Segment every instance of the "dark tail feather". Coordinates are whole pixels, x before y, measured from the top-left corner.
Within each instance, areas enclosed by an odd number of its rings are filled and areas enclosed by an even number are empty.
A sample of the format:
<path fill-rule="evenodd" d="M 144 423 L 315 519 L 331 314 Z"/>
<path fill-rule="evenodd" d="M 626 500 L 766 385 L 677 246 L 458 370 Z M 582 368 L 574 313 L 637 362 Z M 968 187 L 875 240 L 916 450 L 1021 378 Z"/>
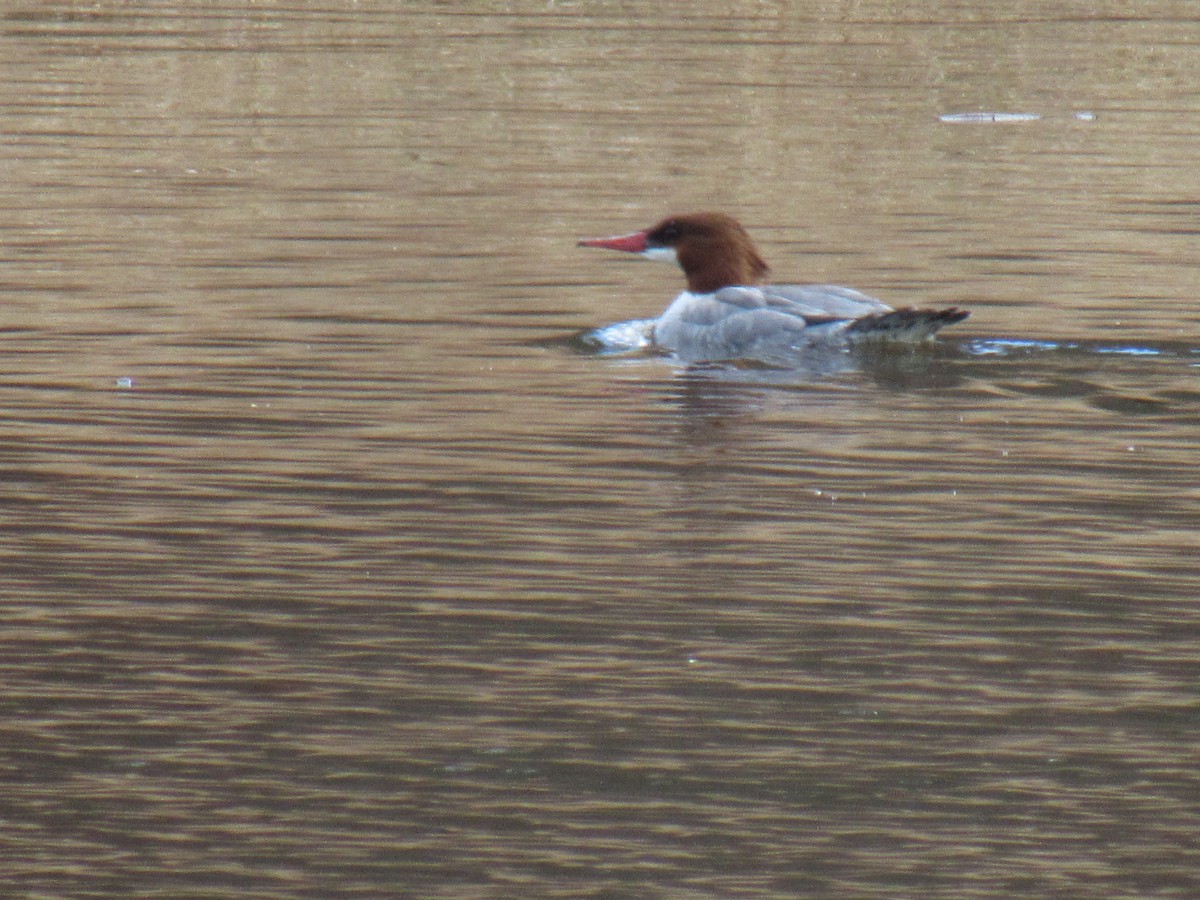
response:
<path fill-rule="evenodd" d="M 970 313 L 955 306 L 941 309 L 921 309 L 905 308 L 883 313 L 874 314 L 857 319 L 846 330 L 847 336 L 862 339 L 880 339 L 906 341 L 917 341 L 930 337 L 943 327 L 965 320 Z"/>

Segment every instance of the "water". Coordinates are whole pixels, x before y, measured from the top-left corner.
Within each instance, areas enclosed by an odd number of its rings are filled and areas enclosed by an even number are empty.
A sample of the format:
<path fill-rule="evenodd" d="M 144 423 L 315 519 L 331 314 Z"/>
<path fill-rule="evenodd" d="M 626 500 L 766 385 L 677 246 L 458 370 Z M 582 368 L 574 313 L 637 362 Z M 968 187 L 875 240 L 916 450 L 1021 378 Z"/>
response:
<path fill-rule="evenodd" d="M 660 4 L 653 8 L 523 3 L 475 7 L 353 4 L 9 4 L 0 20 L 4 318 L 0 325 L 0 603 L 0 880 L 12 896 L 824 897 L 1194 896 L 1200 889 L 1197 549 L 1200 352 L 1196 306 L 1198 24 L 1185 4 L 1108 5 Z M 725 209 L 745 220 L 781 279 L 847 283 L 899 304 L 965 304 L 974 315 L 930 349 L 843 357 L 795 371 L 677 366 L 656 356 L 598 356 L 574 340 L 584 330 L 656 314 L 681 283 L 669 267 L 576 249 L 577 236 L 623 232 L 696 207 Z"/>

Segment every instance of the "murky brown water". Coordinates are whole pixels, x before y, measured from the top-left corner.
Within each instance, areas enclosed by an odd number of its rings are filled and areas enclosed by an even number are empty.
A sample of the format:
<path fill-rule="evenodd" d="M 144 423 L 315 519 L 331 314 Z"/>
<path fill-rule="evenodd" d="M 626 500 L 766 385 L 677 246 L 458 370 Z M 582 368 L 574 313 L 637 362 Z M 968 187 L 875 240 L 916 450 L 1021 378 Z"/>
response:
<path fill-rule="evenodd" d="M 0 94 L 0 351 L 0 880 L 12 896 L 433 897 L 1188 897 L 1200 894 L 1200 475 L 1200 168 L 1200 25 L 1191 2 L 1097 3 L 542 4 L 30 3 L 3 6 Z M 863 357 L 841 372 L 685 371 L 664 360 L 595 357 L 569 340 L 579 329 L 657 313 L 680 285 L 669 268 L 575 249 L 575 237 L 631 229 L 695 207 L 727 209 L 747 221 L 782 279 L 844 282 L 899 303 L 965 303 L 975 315 L 929 351 Z M 980 112 L 1032 114 L 1005 122 L 953 115 Z"/>

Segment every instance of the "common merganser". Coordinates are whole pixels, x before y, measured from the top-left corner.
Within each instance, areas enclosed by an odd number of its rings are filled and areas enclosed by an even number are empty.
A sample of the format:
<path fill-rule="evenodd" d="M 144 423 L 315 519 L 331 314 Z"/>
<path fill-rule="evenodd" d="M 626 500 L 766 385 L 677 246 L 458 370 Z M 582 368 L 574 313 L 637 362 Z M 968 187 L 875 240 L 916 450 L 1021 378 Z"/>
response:
<path fill-rule="evenodd" d="M 859 291 L 837 285 L 766 285 L 761 282 L 769 269 L 740 223 L 727 214 L 709 212 L 670 216 L 649 229 L 619 236 L 579 240 L 578 246 L 608 248 L 677 262 L 686 276 L 687 287 L 652 324 L 652 342 L 683 360 L 693 362 L 750 359 L 773 361 L 794 357 L 808 348 L 846 346 L 867 339 L 916 341 L 928 338 L 944 326 L 964 320 L 970 312 L 954 307 L 935 309 L 893 308 Z"/>

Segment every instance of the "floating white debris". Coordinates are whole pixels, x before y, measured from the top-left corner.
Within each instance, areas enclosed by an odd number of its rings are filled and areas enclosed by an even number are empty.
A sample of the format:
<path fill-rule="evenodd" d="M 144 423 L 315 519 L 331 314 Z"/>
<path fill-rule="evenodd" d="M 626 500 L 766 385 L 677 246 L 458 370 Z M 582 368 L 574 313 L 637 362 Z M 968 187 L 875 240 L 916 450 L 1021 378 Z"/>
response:
<path fill-rule="evenodd" d="M 1094 121 L 1096 118 L 1096 114 L 1091 111 L 1077 111 L 1074 115 L 1077 120 L 1084 121 Z"/>
<path fill-rule="evenodd" d="M 1016 112 L 978 111 L 940 114 L 939 121 L 950 123 L 1004 123 L 1034 121 L 1041 119 L 1041 115 L 1036 113 Z"/>
<path fill-rule="evenodd" d="M 116 379 L 116 386 L 123 389 L 132 388 L 134 383 L 132 378 L 128 377 L 121 377 Z"/>

